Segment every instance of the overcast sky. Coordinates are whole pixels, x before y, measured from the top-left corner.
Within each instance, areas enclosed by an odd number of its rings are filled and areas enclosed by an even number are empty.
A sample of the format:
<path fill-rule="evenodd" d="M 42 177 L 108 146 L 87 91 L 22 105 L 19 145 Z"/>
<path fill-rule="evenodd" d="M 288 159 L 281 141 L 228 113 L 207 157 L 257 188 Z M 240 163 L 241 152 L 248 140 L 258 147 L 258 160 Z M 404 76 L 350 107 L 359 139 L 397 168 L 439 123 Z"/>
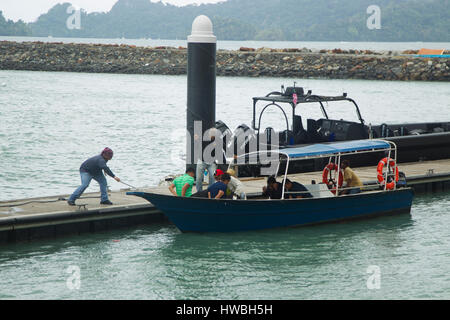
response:
<path fill-rule="evenodd" d="M 67 2 L 72 3 L 75 7 L 84 9 L 88 12 L 102 12 L 109 11 L 118 0 L 40 0 L 0 0 L 0 9 L 3 13 L 6 19 L 10 19 L 14 21 L 21 19 L 26 22 L 31 22 L 36 20 L 38 16 L 46 12 L 57 3 L 62 3 Z M 179 6 L 195 3 L 199 4 L 204 3 L 216 3 L 223 0 L 164 0 L 163 2 Z M 158 0 L 152 0 L 152 2 L 158 2 Z"/>

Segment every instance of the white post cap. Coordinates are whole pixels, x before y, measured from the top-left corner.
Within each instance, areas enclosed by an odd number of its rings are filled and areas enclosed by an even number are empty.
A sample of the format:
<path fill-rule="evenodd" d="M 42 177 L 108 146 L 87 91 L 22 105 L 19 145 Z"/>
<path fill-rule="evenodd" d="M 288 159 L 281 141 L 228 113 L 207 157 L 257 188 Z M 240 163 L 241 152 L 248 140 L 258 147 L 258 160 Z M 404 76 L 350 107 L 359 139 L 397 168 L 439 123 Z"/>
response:
<path fill-rule="evenodd" d="M 213 25 L 211 21 L 208 17 L 204 15 L 199 15 L 201 16 L 197 16 L 193 22 L 191 35 L 188 36 L 188 43 L 216 43 L 217 41 L 216 37 L 213 33 Z"/>

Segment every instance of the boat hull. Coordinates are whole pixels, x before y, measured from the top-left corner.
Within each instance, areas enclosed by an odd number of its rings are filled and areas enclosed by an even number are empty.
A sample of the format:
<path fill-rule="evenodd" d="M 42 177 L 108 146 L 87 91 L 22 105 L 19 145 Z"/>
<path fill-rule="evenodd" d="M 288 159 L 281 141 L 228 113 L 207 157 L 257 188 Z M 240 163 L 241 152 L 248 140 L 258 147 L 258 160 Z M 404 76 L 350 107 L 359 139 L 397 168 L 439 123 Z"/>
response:
<path fill-rule="evenodd" d="M 413 191 L 409 188 L 405 188 L 394 191 L 378 191 L 338 197 L 307 199 L 263 200 L 216 200 L 200 198 L 186 198 L 142 192 L 128 192 L 127 194 L 141 197 L 149 201 L 165 214 L 182 232 L 235 232 L 305 225 L 382 215 L 400 213 L 410 213 L 413 196 Z"/>

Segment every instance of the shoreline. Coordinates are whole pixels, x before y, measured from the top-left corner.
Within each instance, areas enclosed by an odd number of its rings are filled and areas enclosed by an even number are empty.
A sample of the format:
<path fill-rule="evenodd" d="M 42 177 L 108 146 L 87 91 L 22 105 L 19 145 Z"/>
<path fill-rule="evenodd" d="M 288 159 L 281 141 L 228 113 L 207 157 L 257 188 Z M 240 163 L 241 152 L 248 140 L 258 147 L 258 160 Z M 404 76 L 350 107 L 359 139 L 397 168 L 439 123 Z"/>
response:
<path fill-rule="evenodd" d="M 216 64 L 216 76 L 273 77 L 346 79 L 421 81 L 450 81 L 450 58 L 428 58 L 416 57 L 417 50 L 379 52 L 368 50 L 344 50 L 340 49 L 326 50 L 314 50 L 303 48 L 272 49 L 268 48 L 248 48 L 242 47 L 238 50 L 217 49 Z M 186 74 L 187 64 L 187 51 L 185 47 L 144 47 L 132 45 L 102 44 L 85 44 L 54 42 L 24 42 L 0 41 L 0 70 L 58 71 L 73 72 L 174 75 Z"/>

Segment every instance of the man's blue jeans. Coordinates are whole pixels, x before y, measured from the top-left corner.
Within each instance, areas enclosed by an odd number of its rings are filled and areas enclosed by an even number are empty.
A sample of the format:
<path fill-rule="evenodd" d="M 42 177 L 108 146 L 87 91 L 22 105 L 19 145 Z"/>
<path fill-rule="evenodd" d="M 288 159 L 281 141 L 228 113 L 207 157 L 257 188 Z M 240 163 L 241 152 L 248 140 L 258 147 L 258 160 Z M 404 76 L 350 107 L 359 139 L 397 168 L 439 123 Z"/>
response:
<path fill-rule="evenodd" d="M 81 182 L 81 186 L 78 187 L 70 197 L 68 201 L 73 202 L 80 197 L 89 185 L 92 179 L 93 179 L 98 182 L 100 186 L 101 198 L 101 202 L 106 201 L 108 200 L 107 187 L 107 181 L 104 175 L 102 174 L 98 176 L 92 176 L 90 173 L 86 172 L 80 172 Z"/>
<path fill-rule="evenodd" d="M 202 191 L 203 189 L 204 173 L 206 169 L 208 170 L 209 182 L 209 186 L 210 186 L 215 183 L 214 174 L 218 166 L 214 163 L 210 164 L 205 163 L 200 160 L 199 159 L 196 168 L 196 188 L 197 192 Z"/>

